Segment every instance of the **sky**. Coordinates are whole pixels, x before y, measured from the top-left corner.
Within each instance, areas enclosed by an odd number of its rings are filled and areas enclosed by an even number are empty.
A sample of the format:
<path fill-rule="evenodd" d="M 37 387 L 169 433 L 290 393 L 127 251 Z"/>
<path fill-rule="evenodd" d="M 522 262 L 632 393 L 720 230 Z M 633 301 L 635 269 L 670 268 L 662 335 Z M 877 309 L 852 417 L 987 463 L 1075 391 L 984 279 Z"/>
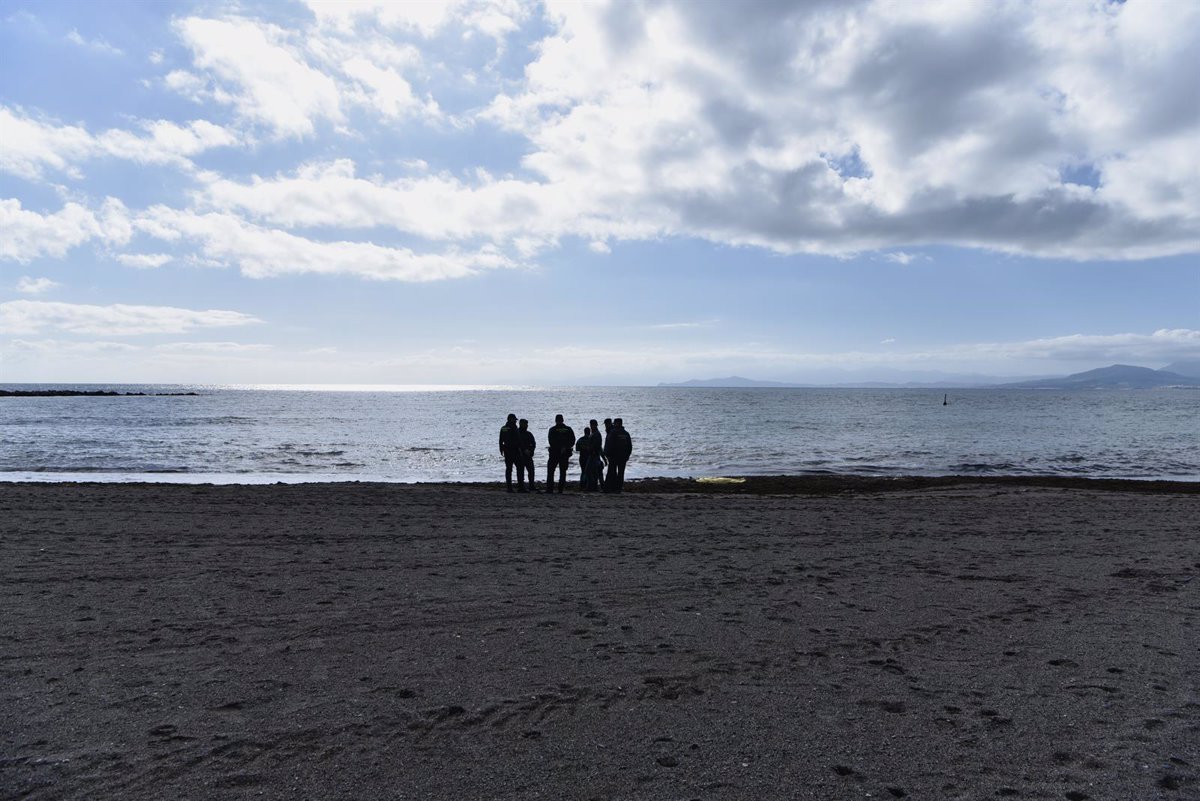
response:
<path fill-rule="evenodd" d="M 1200 6 L 1189 0 L 1102 2 L 519 2 L 513 0 L 161 3 L 0 0 L 0 382 L 369 383 L 394 384 L 639 384 L 733 375 L 788 381 L 916 380 L 976 374 L 1022 377 L 1075 372 L 1118 362 L 1155 366 L 1200 356 Z"/>

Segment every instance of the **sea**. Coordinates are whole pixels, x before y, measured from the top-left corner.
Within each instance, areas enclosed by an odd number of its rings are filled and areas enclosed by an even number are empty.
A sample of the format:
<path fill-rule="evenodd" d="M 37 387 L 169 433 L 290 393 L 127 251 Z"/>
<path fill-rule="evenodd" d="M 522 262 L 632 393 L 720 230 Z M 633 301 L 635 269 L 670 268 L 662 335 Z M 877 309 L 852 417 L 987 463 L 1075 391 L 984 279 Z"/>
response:
<path fill-rule="evenodd" d="M 318 481 L 479 482 L 503 479 L 497 434 L 508 412 L 528 419 L 538 439 L 538 478 L 543 474 L 546 431 L 560 413 L 579 435 L 590 418 L 622 417 L 635 445 L 628 477 L 697 477 L 783 474 L 932 475 L 1038 475 L 1200 481 L 1200 391 L 1186 390 L 877 389 L 598 387 L 233 386 L 194 385 L 0 385 L 0 390 L 67 389 L 157 393 L 196 392 L 189 396 L 53 397 L 0 397 L 0 481 L 144 481 L 198 483 L 261 483 Z"/>

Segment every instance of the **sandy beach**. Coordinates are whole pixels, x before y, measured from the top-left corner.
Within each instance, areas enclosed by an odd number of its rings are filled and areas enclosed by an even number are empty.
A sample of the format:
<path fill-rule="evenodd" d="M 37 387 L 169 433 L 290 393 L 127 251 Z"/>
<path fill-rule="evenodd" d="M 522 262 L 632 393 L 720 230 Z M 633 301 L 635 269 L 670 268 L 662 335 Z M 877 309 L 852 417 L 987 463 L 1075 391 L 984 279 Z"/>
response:
<path fill-rule="evenodd" d="M 884 491 L 850 485 L 797 494 L 655 492 L 650 484 L 618 497 L 507 495 L 497 486 L 296 485 L 286 486 L 0 484 L 0 797 L 7 799 L 891 799 L 1194 799 L 1200 797 L 1200 494 L 953 481 Z"/>

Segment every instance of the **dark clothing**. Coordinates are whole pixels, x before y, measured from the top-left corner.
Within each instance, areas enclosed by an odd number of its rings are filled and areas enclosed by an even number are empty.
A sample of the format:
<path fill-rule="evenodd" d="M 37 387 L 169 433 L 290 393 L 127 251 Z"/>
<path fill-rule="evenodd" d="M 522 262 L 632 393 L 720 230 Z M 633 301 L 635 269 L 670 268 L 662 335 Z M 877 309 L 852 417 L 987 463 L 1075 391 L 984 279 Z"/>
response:
<path fill-rule="evenodd" d="M 577 440 L 575 448 L 579 455 L 580 475 L 580 490 L 589 491 L 596 489 L 595 468 L 601 459 L 601 455 L 593 446 L 593 440 L 590 433 L 586 433 Z"/>
<path fill-rule="evenodd" d="M 605 442 L 605 454 L 609 460 L 609 468 L 605 480 L 605 489 L 609 492 L 620 492 L 623 486 L 625 466 L 632 453 L 632 440 L 627 431 L 622 427 L 614 426 L 610 431 Z"/>
<path fill-rule="evenodd" d="M 561 494 L 565 487 L 566 475 L 570 460 L 570 452 L 559 452 L 551 451 L 549 455 L 546 478 L 546 492 L 552 491 L 554 480 L 554 474 L 557 468 L 559 475 L 558 486 L 558 490 Z"/>
<path fill-rule="evenodd" d="M 533 455 L 536 448 L 536 439 L 533 432 L 526 430 L 522 431 L 518 430 L 518 435 L 520 446 L 520 459 L 518 463 L 518 484 L 522 481 L 523 473 L 527 472 L 530 489 L 534 488 L 534 464 Z"/>
<path fill-rule="evenodd" d="M 551 450 L 564 450 L 569 453 L 572 451 L 576 442 L 576 438 L 573 430 L 565 424 L 557 424 L 548 430 L 548 445 Z"/>
<path fill-rule="evenodd" d="M 514 425 L 504 424 L 500 430 L 499 437 L 499 449 L 502 454 L 516 456 L 516 451 L 519 447 L 518 428 Z"/>
<path fill-rule="evenodd" d="M 559 493 L 565 489 L 566 473 L 576 440 L 573 429 L 564 424 L 557 424 L 548 430 L 548 462 L 546 480 L 546 492 L 552 489 L 555 469 L 559 471 Z"/>
<path fill-rule="evenodd" d="M 604 446 L 605 455 L 611 460 L 615 459 L 627 462 L 632 452 L 632 439 L 624 427 L 615 427 L 610 431 Z"/>
<path fill-rule="evenodd" d="M 505 478 L 508 491 L 512 492 L 512 480 L 513 466 L 520 461 L 520 450 L 518 444 L 518 430 L 515 425 L 506 424 L 499 431 L 499 449 L 505 460 Z"/>

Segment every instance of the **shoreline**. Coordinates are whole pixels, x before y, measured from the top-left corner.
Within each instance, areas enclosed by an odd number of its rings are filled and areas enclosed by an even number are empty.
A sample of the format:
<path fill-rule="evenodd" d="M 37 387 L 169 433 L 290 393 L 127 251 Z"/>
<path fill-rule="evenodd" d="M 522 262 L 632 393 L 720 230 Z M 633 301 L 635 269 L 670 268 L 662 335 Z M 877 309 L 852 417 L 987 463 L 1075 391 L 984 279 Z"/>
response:
<path fill-rule="evenodd" d="M 626 479 L 625 494 L 827 495 L 848 492 L 889 492 L 957 487 L 994 486 L 1094 490 L 1117 492 L 1181 494 L 1200 494 L 1200 480 L 1161 478 L 1101 478 L 1053 475 L 931 475 L 880 476 L 848 474 L 820 475 L 737 475 L 706 477 L 651 477 Z M 161 473 L 162 480 L 91 478 L 92 474 L 68 474 L 71 478 L 28 478 L 39 473 L 21 473 L 22 478 L 6 479 L 0 472 L 0 486 L 33 485 L 60 486 L 141 486 L 222 487 L 329 486 L 432 489 L 449 488 L 503 491 L 505 481 L 390 481 L 375 479 L 346 479 L 326 474 L 308 478 L 305 474 L 263 475 L 249 481 L 229 480 L 240 477 L 211 474 Z M 589 494 L 580 492 L 577 479 L 568 478 L 567 494 Z"/>

